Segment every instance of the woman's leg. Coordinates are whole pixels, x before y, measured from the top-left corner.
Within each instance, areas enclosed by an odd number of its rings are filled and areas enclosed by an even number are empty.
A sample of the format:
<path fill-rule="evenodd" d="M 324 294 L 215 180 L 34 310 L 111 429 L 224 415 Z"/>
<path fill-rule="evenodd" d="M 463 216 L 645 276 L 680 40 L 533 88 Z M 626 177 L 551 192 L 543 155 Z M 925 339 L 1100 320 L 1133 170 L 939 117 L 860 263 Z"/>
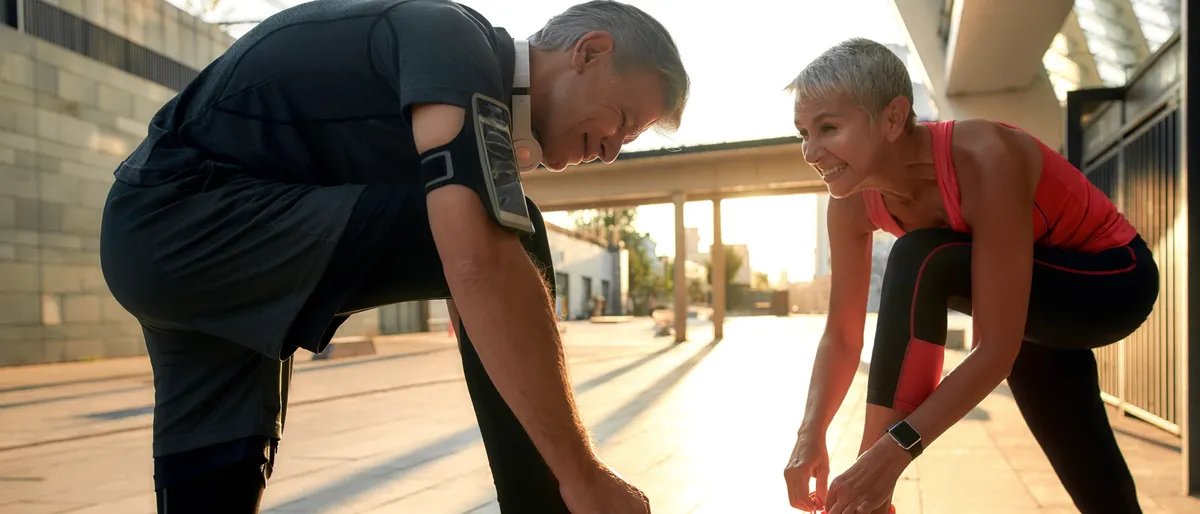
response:
<path fill-rule="evenodd" d="M 1026 422 L 1081 514 L 1117 514 L 1140 513 L 1134 482 L 1115 439 L 1100 393 L 1096 363 L 1093 352 L 1086 349 L 1060 349 L 1025 341 L 1008 380 L 1009 387 Z"/>
<path fill-rule="evenodd" d="M 946 331 L 948 298 L 970 295 L 970 235 L 942 229 L 924 229 L 911 232 L 898 239 L 891 250 L 883 280 L 876 332 L 869 373 L 865 427 L 859 453 L 865 452 L 885 433 L 888 427 L 901 420 L 931 394 L 941 379 Z M 886 503 L 879 513 L 888 512 Z"/>
<path fill-rule="evenodd" d="M 903 418 L 927 398 L 940 381 L 948 302 L 954 298 L 970 299 L 971 251 L 969 235 L 930 229 L 912 232 L 896 242 L 886 271 L 868 388 L 867 420 L 863 438 L 863 450 L 876 441 L 891 424 Z M 1147 316 L 1157 294 L 1157 270 L 1149 251 L 1138 241 L 1129 246 L 1090 255 L 1041 247 L 1036 249 L 1026 339 L 1041 346 L 1084 351 L 1113 342 L 1133 331 Z M 1040 360 L 1051 354 L 1068 361 L 1072 358 L 1055 352 L 1023 351 L 1020 367 L 1014 370 L 1015 388 L 1038 393 L 1016 396 L 1023 412 L 1030 412 L 1032 428 L 1069 489 L 1072 475 L 1105 474 L 1110 482 L 1120 483 L 1128 473 L 1116 447 L 1096 434 L 1112 433 L 1099 401 L 1098 385 L 1081 385 L 1076 378 L 1096 384 L 1094 360 L 1089 371 L 1083 371 L 1087 363 L 1076 355 L 1074 365 L 1027 388 L 1019 383 L 1031 380 L 1018 370 L 1039 369 Z M 1123 505 L 1119 486 L 1108 490 L 1082 489 L 1070 490 L 1077 504 Z M 1033 427 L 1043 422 L 1036 412 L 1063 413 L 1062 404 L 1070 404 L 1083 415 L 1057 419 L 1054 428 Z M 1093 450 L 1077 444 L 1076 435 L 1102 445 L 1100 465 L 1076 454 Z M 961 308 L 970 314 L 969 299 Z M 989 344 L 984 333 L 981 344 Z"/>
<path fill-rule="evenodd" d="M 1120 514 L 1141 512 L 1134 483 L 1115 438 L 1100 393 L 1098 373 L 1093 348 L 1119 341 L 1138 327 L 1149 314 L 1158 295 L 1159 277 L 1152 255 L 1139 238 L 1128 246 L 1091 255 L 1048 248 L 1038 250 L 1034 274 L 1036 293 L 1031 295 L 1029 320 L 1026 327 L 1026 340 L 1007 381 L 1023 417 L 1075 504 L 1083 514 L 1104 513 Z"/>
<path fill-rule="evenodd" d="M 911 232 L 897 240 L 890 253 L 883 282 L 868 384 L 866 423 L 860 453 L 870 447 L 893 424 L 902 419 L 930 395 L 941 379 L 946 332 L 948 299 L 957 296 L 970 296 L 970 235 L 942 229 L 925 229 Z"/>

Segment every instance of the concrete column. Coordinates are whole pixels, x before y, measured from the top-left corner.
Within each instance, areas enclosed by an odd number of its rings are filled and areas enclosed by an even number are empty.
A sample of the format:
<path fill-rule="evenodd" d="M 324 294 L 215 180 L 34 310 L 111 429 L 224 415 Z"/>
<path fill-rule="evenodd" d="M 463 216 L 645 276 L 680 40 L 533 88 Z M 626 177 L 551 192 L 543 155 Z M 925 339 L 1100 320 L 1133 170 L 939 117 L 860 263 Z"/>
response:
<path fill-rule="evenodd" d="M 714 339 L 718 340 L 723 338 L 723 327 L 726 311 L 726 277 L 725 254 L 722 236 L 721 198 L 713 199 L 713 243 L 711 251 L 712 281 L 712 304 L 713 309 L 712 320 L 714 335 Z"/>
<path fill-rule="evenodd" d="M 675 216 L 675 249 L 674 272 L 674 301 L 675 343 L 687 341 L 687 322 L 688 306 L 686 268 L 686 249 L 684 217 L 685 194 L 676 192 L 673 197 Z"/>
<path fill-rule="evenodd" d="M 939 34 L 943 2 L 926 0 L 892 0 L 895 11 L 907 34 L 910 48 L 916 53 L 924 72 L 924 81 L 937 108 L 941 121 L 980 118 L 1009 123 L 1022 128 L 1040 139 L 1052 149 L 1060 149 L 1064 138 L 1063 129 L 1064 111 L 1056 96 L 1048 75 L 1040 63 L 1045 49 L 1030 57 L 1040 69 L 1025 86 L 994 90 L 981 90 L 975 87 L 968 93 L 949 91 L 947 45 Z M 1052 10 L 1047 3 L 1047 9 L 1027 11 L 1023 15 L 1045 17 L 1062 15 L 1053 24 L 1056 30 L 1061 27 L 1070 8 L 1059 1 L 1054 1 Z M 1007 3 L 1000 3 L 1006 10 L 1006 16 L 1012 17 L 1013 7 Z M 974 0 L 970 5 L 988 4 L 979 0 Z M 956 4 L 960 10 L 965 3 L 961 0 Z"/>

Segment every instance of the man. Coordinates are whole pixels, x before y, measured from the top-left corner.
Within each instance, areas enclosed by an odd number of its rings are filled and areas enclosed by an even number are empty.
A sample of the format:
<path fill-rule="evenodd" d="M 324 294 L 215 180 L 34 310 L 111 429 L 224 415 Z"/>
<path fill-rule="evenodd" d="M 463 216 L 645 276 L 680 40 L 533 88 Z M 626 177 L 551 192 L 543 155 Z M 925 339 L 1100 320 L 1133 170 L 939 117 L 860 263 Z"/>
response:
<path fill-rule="evenodd" d="M 503 512 L 647 513 L 647 499 L 598 459 L 576 412 L 553 315 L 551 258 L 540 212 L 525 198 L 517 172 L 542 164 L 553 171 L 598 158 L 611 163 L 622 147 L 651 126 L 674 128 L 681 117 L 690 84 L 672 38 L 658 22 L 638 9 L 618 2 L 594 1 L 572 7 L 548 23 L 527 42 L 515 40 L 471 9 L 447 0 L 317 0 L 276 14 L 240 39 L 154 117 L 146 140 L 120 165 L 103 215 L 101 254 L 106 279 L 114 297 L 141 321 L 155 377 L 154 457 L 160 512 L 257 512 L 283 428 L 294 351 L 322 351 L 337 327 L 353 312 L 402 301 L 450 297 L 464 368 Z"/>

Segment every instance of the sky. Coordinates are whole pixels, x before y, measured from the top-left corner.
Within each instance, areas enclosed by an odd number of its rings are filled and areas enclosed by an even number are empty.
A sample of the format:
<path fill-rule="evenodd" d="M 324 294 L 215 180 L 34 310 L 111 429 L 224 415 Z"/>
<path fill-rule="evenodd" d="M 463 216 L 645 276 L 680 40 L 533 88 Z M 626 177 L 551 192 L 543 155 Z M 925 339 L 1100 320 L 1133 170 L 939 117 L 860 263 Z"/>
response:
<path fill-rule="evenodd" d="M 679 131 L 668 138 L 649 132 L 624 148 L 625 152 L 667 147 L 768 138 L 793 135 L 791 99 L 782 89 L 806 64 L 829 47 L 851 37 L 866 37 L 882 43 L 906 43 L 891 0 L 743 0 L 736 2 L 693 0 L 625 0 L 655 17 L 672 33 L 692 81 L 691 98 Z M 812 278 L 815 242 L 815 198 L 811 195 L 792 196 L 726 200 L 722 202 L 723 242 L 748 244 L 752 270 L 766 272 L 773 280 L 784 269 L 792 280 Z M 573 0 L 460 0 L 518 38 L 534 33 L 547 19 L 577 2 Z M 660 255 L 674 255 L 674 229 L 672 205 L 640 206 L 635 228 L 648 233 L 657 242 Z M 303 0 L 224 0 L 206 20 L 259 20 Z M 699 228 L 701 252 L 711 244 L 712 218 L 711 202 L 691 202 L 685 206 L 685 226 Z M 569 213 L 546 213 L 547 221 L 569 227 L 573 225 Z M 238 37 L 253 25 L 230 26 L 230 33 Z M 178 5 L 201 0 L 168 0 Z"/>

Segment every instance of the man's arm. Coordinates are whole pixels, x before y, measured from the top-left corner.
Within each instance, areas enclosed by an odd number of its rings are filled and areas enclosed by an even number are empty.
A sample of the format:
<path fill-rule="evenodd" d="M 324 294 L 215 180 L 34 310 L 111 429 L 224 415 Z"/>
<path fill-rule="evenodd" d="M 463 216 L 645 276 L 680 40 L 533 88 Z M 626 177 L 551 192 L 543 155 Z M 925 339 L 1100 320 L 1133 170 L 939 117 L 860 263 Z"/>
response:
<path fill-rule="evenodd" d="M 461 317 L 490 378 L 560 482 L 585 481 L 588 474 L 600 469 L 586 430 L 578 416 L 548 290 L 536 266 L 528 256 L 516 234 L 499 226 L 490 218 L 477 192 L 462 185 L 449 184 L 430 191 L 426 201 L 432 234 L 442 262 L 455 309 Z M 414 138 L 419 153 L 448 144 L 462 129 L 466 111 L 456 106 L 438 104 L 415 106 L 412 114 Z"/>

